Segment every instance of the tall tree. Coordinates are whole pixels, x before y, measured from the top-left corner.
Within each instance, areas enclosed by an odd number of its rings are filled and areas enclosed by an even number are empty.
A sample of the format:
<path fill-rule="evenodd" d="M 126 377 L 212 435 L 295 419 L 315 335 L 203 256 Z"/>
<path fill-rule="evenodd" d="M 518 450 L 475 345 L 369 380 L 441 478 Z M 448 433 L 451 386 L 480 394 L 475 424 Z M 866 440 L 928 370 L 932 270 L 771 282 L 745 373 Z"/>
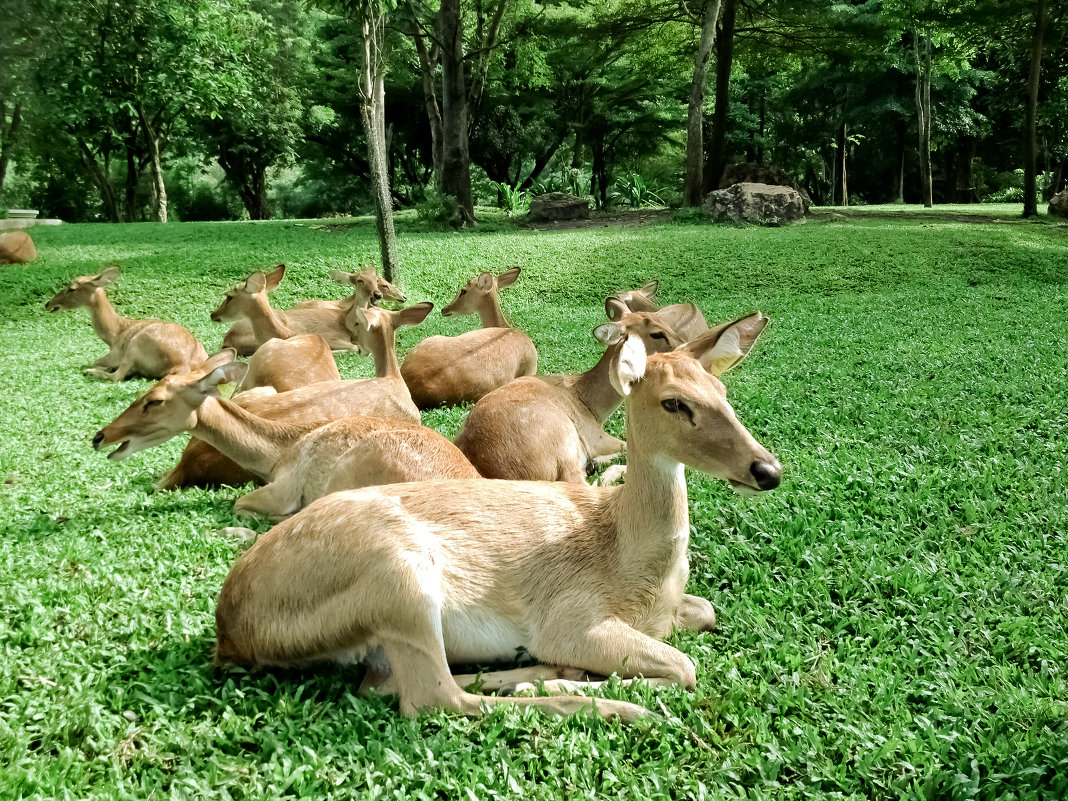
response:
<path fill-rule="evenodd" d="M 1037 128 L 1039 89 L 1042 64 L 1043 44 L 1048 23 L 1048 0 L 1038 0 L 1035 6 L 1033 32 L 1031 36 L 1030 58 L 1026 97 L 1024 144 L 1024 203 L 1023 214 L 1025 218 L 1037 215 Z"/>
<path fill-rule="evenodd" d="M 390 187 L 385 119 L 385 82 L 387 58 L 389 47 L 386 24 L 388 12 L 396 7 L 392 0 L 323 0 L 322 5 L 331 10 L 342 13 L 354 23 L 359 43 L 359 74 L 356 91 L 360 102 L 360 113 L 367 143 L 367 157 L 376 212 L 376 223 L 384 276 L 388 281 L 400 283 L 400 268 L 393 214 L 393 205 Z"/>
<path fill-rule="evenodd" d="M 442 74 L 441 116 L 442 120 L 442 162 L 441 191 L 456 199 L 458 213 L 464 225 L 474 225 L 474 219 L 470 169 L 468 101 L 464 72 L 464 47 L 460 0 L 442 0 L 437 22 L 440 47 Z"/>
<path fill-rule="evenodd" d="M 694 59 L 694 66 L 689 97 L 686 141 L 684 206 L 700 206 L 704 196 L 704 139 L 703 135 L 704 103 L 708 61 L 712 51 L 721 4 L 720 0 L 704 0 L 700 23 L 699 43 Z"/>

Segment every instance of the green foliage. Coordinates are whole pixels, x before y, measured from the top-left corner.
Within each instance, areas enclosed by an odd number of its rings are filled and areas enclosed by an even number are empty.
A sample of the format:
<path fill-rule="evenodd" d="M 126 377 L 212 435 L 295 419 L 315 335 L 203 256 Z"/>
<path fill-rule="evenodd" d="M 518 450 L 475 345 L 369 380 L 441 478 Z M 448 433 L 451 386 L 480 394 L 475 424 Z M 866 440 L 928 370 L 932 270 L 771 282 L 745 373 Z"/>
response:
<path fill-rule="evenodd" d="M 656 191 L 647 186 L 642 176 L 636 173 L 632 173 L 616 179 L 612 189 L 608 193 L 608 205 L 622 205 L 637 208 L 652 206 L 665 206 L 664 202 Z"/>
<path fill-rule="evenodd" d="M 285 261 L 290 270 L 274 297 L 283 308 L 305 297 L 339 297 L 327 269 L 355 269 L 378 252 L 370 219 L 319 227 L 283 223 L 35 228 L 39 261 L 0 272 L 5 347 L 0 352 L 0 521 L 0 754 L 0 795 L 9 798 L 673 798 L 1063 798 L 1068 774 L 1068 569 L 1065 565 L 1068 357 L 1062 342 L 1068 256 L 1062 226 L 1009 221 L 965 222 L 901 208 L 867 207 L 862 217 L 781 229 L 683 225 L 461 235 L 402 229 L 408 297 L 441 303 L 478 270 L 522 264 L 525 276 L 502 298 L 507 314 L 536 341 L 544 372 L 585 370 L 601 353 L 588 331 L 602 320 L 604 295 L 659 278 L 663 302 L 696 301 L 713 322 L 761 308 L 773 321 L 752 356 L 723 381 L 740 418 L 785 464 L 784 484 L 768 497 L 746 499 L 706 476 L 689 473 L 691 591 L 712 600 L 720 616 L 719 631 L 670 637 L 698 665 L 697 691 L 609 685 L 603 695 L 645 703 L 666 716 L 651 725 L 628 728 L 587 717 L 561 720 L 508 708 L 476 721 L 435 712 L 403 719 L 394 699 L 356 697 L 359 670 L 322 666 L 288 670 L 216 671 L 210 665 L 215 597 L 241 546 L 212 532 L 241 522 L 230 511 L 241 489 L 152 493 L 152 482 L 179 456 L 180 440 L 113 463 L 91 449 L 91 436 L 151 384 L 144 380 L 115 385 L 83 376 L 79 368 L 105 352 L 83 312 L 46 314 L 42 304 L 62 281 L 118 260 L 125 271 L 111 294 L 122 312 L 178 320 L 216 349 L 225 328 L 207 320 L 223 291 L 254 268 Z M 436 316 L 399 334 L 402 353 L 425 335 L 469 331 L 471 319 Z M 338 358 L 345 377 L 370 376 L 370 362 L 347 353 Z M 427 413 L 424 421 L 454 434 L 462 411 Z"/>
<path fill-rule="evenodd" d="M 455 228 L 459 227 L 462 222 L 459 212 L 459 206 L 455 197 L 444 193 L 435 187 L 430 187 L 426 190 L 423 200 L 416 204 L 415 208 L 418 219 L 433 228 L 440 230 Z"/>
<path fill-rule="evenodd" d="M 530 209 L 530 195 L 518 187 L 512 187 L 505 183 L 492 181 L 491 186 L 497 191 L 499 199 L 498 206 L 506 210 L 509 217 L 524 214 Z"/>

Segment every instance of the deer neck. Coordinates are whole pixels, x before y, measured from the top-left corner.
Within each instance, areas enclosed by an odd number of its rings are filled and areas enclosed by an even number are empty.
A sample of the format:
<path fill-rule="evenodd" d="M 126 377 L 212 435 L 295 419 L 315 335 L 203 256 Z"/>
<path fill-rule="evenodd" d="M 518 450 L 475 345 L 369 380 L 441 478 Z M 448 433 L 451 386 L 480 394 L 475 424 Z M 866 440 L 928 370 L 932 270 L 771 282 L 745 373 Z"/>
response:
<path fill-rule="evenodd" d="M 118 337 L 133 321 L 122 317 L 115 310 L 103 288 L 98 288 L 90 295 L 89 304 L 93 327 L 98 336 L 110 346 Z"/>
<path fill-rule="evenodd" d="M 497 293 L 493 292 L 488 295 L 479 308 L 478 313 L 483 328 L 507 328 L 511 327 L 509 322 L 505 316 L 501 307 Z"/>
<path fill-rule="evenodd" d="M 375 367 L 375 378 L 401 378 L 400 366 L 396 350 L 396 334 L 392 328 L 387 328 L 381 337 L 376 337 L 372 347 L 372 355 Z"/>
<path fill-rule="evenodd" d="M 608 348 L 593 367 L 579 376 L 574 385 L 575 393 L 597 419 L 601 425 L 624 399 L 613 387 L 609 378 L 611 362 L 618 352 L 620 346 L 615 345 Z"/>
<path fill-rule="evenodd" d="M 628 463 L 626 480 L 615 499 L 617 527 L 617 545 L 622 563 L 637 574 L 664 580 L 680 565 L 685 565 L 689 536 L 689 517 L 684 465 L 662 454 L 656 454 L 637 437 L 628 419 Z"/>
<path fill-rule="evenodd" d="M 289 327 L 279 313 L 271 307 L 265 293 L 260 293 L 254 298 L 255 310 L 248 316 L 253 333 L 257 340 L 264 342 L 272 338 L 287 339 L 295 335 L 295 331 Z"/>
<path fill-rule="evenodd" d="M 234 403 L 217 398 L 208 397 L 201 405 L 197 413 L 197 422 L 192 431 L 193 435 L 211 445 L 241 466 L 265 480 L 271 480 L 275 468 L 284 451 L 306 431 L 301 428 L 258 417 Z"/>

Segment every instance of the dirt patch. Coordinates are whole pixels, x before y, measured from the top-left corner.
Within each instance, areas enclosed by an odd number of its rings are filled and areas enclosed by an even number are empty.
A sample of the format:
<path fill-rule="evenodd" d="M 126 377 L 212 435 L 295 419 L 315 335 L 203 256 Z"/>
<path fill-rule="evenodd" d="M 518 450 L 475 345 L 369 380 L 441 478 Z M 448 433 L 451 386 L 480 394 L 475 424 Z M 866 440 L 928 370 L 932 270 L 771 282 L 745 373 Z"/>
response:
<path fill-rule="evenodd" d="M 835 208 L 826 208 L 810 211 L 809 221 L 818 223 L 839 222 L 850 220 L 880 220 L 922 222 L 985 223 L 1032 223 L 1036 220 L 1027 220 L 1018 214 L 983 214 L 977 206 L 977 213 L 945 212 L 910 210 L 901 212 L 856 210 Z M 1038 220 L 1045 221 L 1045 217 Z"/>
<path fill-rule="evenodd" d="M 672 218 L 674 211 L 666 209 L 645 209 L 607 212 L 591 212 L 590 220 L 555 221 L 543 223 L 526 223 L 519 220 L 518 225 L 522 229 L 543 231 L 552 230 L 569 230 L 629 226 L 634 226 L 667 222 Z"/>

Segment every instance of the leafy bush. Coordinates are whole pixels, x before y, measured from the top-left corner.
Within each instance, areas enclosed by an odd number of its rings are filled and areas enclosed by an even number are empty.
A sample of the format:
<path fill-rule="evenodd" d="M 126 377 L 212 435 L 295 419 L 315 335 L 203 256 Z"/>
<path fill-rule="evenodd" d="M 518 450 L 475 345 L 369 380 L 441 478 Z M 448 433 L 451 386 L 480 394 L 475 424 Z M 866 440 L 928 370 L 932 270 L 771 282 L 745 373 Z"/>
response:
<path fill-rule="evenodd" d="M 555 173 L 551 173 L 533 182 L 530 193 L 534 197 L 554 192 L 562 192 L 572 194 L 580 197 L 588 194 L 590 175 L 580 169 L 570 168 Z"/>
<path fill-rule="evenodd" d="M 505 209 L 510 217 L 526 213 L 529 209 L 531 199 L 529 194 L 517 186 L 512 187 L 505 183 L 493 181 L 492 186 L 498 193 L 498 207 Z"/>
<path fill-rule="evenodd" d="M 657 192 L 647 185 L 641 175 L 633 173 L 617 179 L 607 197 L 609 205 L 623 205 L 637 208 L 656 205 L 661 206 L 666 205 Z"/>
<path fill-rule="evenodd" d="M 415 205 L 416 214 L 418 219 L 434 228 L 441 229 L 458 227 L 461 220 L 458 201 L 453 197 L 444 193 L 432 186 L 427 188 L 423 200 Z"/>

